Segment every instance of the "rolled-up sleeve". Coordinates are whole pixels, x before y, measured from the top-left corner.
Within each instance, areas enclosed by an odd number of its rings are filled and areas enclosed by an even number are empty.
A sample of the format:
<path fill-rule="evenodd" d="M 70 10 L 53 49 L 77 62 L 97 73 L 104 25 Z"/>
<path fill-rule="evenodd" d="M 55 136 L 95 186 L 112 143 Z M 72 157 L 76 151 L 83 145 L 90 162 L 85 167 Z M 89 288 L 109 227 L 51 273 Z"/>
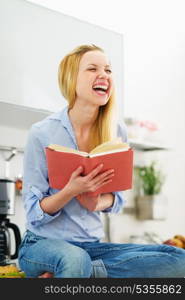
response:
<path fill-rule="evenodd" d="M 114 201 L 112 206 L 102 211 L 102 212 L 109 213 L 117 213 L 121 211 L 126 202 L 124 198 L 123 191 L 120 191 L 116 192 L 112 192 L 112 193 L 114 196 Z M 123 122 L 121 122 L 118 124 L 117 131 L 117 136 L 122 138 L 122 142 L 128 142 L 128 137 L 127 133 L 126 126 Z"/>
<path fill-rule="evenodd" d="M 43 211 L 40 205 L 40 201 L 44 198 L 50 195 L 50 191 L 48 181 L 48 176 L 44 144 L 47 142 L 42 135 L 40 131 L 40 128 L 35 125 L 33 125 L 29 133 L 27 143 L 25 150 L 24 159 L 23 189 L 23 194 L 24 206 L 26 211 L 27 217 L 27 222 L 34 226 L 39 226 L 43 224 L 47 223 L 51 221 L 59 215 L 60 215 L 60 211 L 53 215 L 49 215 Z"/>
<path fill-rule="evenodd" d="M 123 192 L 112 192 L 112 193 L 114 196 L 114 202 L 112 206 L 108 208 L 107 208 L 101 212 L 108 213 L 119 213 L 123 207 L 126 201 L 125 200 L 123 196 Z"/>

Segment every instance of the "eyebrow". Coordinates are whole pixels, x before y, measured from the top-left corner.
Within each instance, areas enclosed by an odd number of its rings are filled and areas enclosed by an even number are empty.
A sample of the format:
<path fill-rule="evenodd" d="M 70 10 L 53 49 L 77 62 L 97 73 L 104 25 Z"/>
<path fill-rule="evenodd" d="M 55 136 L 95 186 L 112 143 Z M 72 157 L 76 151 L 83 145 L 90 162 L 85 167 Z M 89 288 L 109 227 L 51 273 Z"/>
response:
<path fill-rule="evenodd" d="M 88 66 L 92 65 L 93 66 L 99 66 L 95 64 L 88 64 Z M 107 67 L 111 68 L 111 66 L 109 65 L 105 65 L 105 67 Z"/>

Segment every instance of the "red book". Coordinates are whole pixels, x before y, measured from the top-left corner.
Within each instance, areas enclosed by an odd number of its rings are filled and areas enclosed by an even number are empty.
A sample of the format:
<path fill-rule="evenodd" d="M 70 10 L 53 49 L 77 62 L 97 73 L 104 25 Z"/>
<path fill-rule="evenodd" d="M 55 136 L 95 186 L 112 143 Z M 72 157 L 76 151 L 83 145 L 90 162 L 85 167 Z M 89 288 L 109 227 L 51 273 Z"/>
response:
<path fill-rule="evenodd" d="M 46 149 L 46 155 L 48 170 L 49 184 L 51 188 L 58 189 L 62 189 L 66 185 L 70 178 L 73 171 L 75 171 L 79 166 L 83 166 L 83 171 L 81 175 L 86 175 L 90 172 L 100 164 L 103 163 L 103 167 L 101 173 L 105 171 L 110 169 L 114 169 L 114 176 L 111 182 L 101 187 L 94 192 L 88 193 L 94 196 L 103 193 L 108 193 L 116 191 L 122 191 L 127 190 L 132 188 L 133 159 L 133 150 L 126 144 L 118 141 L 116 142 L 112 142 L 104 143 L 94 149 L 89 153 L 83 152 L 73 149 L 65 147 L 58 145 L 49 145 Z"/>

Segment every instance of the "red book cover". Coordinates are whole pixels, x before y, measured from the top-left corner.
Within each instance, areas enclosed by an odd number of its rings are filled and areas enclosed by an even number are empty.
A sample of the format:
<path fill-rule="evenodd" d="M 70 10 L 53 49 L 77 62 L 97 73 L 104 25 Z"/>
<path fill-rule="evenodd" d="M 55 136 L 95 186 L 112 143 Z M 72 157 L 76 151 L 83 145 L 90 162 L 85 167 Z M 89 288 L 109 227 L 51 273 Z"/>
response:
<path fill-rule="evenodd" d="M 51 188 L 58 189 L 62 189 L 66 185 L 70 178 L 73 171 L 75 171 L 79 166 L 83 166 L 83 171 L 82 175 L 86 175 L 96 167 L 103 162 L 103 167 L 101 173 L 105 171 L 110 169 L 114 169 L 115 174 L 110 183 L 101 187 L 94 192 L 89 194 L 95 196 L 102 193 L 108 193 L 118 191 L 122 191 L 127 190 L 132 188 L 133 159 L 133 151 L 130 147 L 128 150 L 124 151 L 100 154 L 92 157 L 87 157 L 74 153 L 60 152 L 46 147 L 46 156 L 48 168 L 48 172 L 49 184 Z"/>

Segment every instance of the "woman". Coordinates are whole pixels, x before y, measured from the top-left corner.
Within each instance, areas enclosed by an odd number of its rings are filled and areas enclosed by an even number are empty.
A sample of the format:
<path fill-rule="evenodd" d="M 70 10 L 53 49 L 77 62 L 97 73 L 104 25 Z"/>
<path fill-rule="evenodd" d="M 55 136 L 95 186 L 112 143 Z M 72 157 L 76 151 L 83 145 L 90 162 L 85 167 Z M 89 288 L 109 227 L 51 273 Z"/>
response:
<path fill-rule="evenodd" d="M 115 104 L 114 87 L 110 63 L 102 49 L 93 45 L 83 45 L 71 51 L 62 61 L 59 68 L 59 84 L 62 94 L 67 100 L 69 104 L 63 111 L 56 113 L 33 125 L 30 131 L 24 158 L 24 189 L 23 194 L 27 216 L 27 230 L 19 250 L 19 264 L 28 277 L 46 277 L 51 273 L 55 277 L 150 277 L 185 277 L 185 250 L 165 245 L 145 245 L 101 243 L 104 234 L 99 212 L 111 212 L 116 213 L 124 206 L 124 200 L 121 192 L 101 194 L 96 197 L 87 197 L 87 192 L 94 191 L 104 184 L 108 184 L 114 175 L 114 170 L 109 170 L 100 174 L 103 165 L 100 165 L 85 177 L 81 176 L 82 169 L 81 165 L 75 170 L 66 186 L 61 190 L 55 190 L 49 187 L 45 154 L 45 148 L 50 144 L 58 144 L 88 152 L 99 144 L 111 140 L 113 135 L 112 124 L 113 109 Z M 127 141 L 125 129 L 118 124 L 117 129 L 117 136 L 121 137 L 123 141 Z"/>

